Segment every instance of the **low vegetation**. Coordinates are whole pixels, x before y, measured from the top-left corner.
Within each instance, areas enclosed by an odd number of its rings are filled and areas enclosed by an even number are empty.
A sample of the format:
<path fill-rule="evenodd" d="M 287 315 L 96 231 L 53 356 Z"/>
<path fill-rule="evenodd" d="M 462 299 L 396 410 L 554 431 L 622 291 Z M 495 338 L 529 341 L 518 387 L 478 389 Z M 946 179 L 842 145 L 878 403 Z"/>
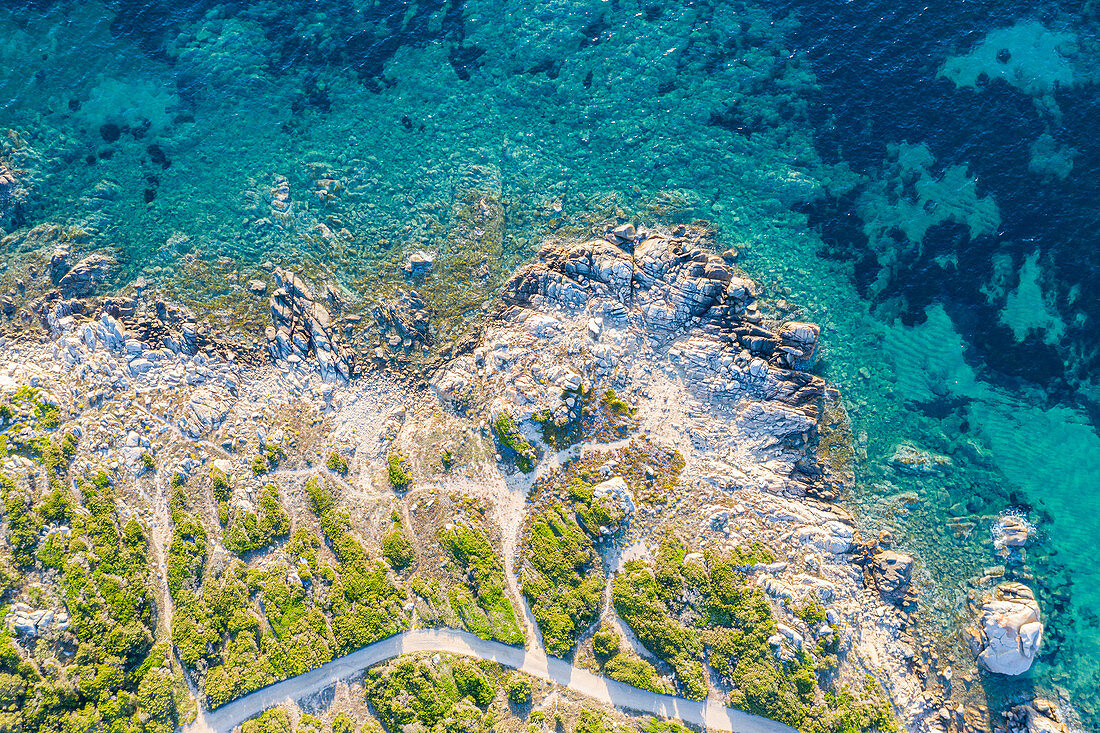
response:
<path fill-rule="evenodd" d="M 536 450 L 522 434 L 511 415 L 502 412 L 492 423 L 492 432 L 497 442 L 507 457 L 514 461 L 517 468 L 524 473 L 529 473 L 533 470 L 538 457 Z"/>
<path fill-rule="evenodd" d="M 367 676 L 367 697 L 383 726 L 392 733 L 413 728 L 434 733 L 470 732 L 488 732 L 507 709 L 502 688 L 505 676 L 499 666 L 491 663 L 478 663 L 468 659 L 437 656 L 432 659 L 403 658 L 370 670 Z"/>
<path fill-rule="evenodd" d="M 592 648 L 600 671 L 606 676 L 630 686 L 663 694 L 670 694 L 674 691 L 667 681 L 663 680 L 656 668 L 621 642 L 618 634 L 610 624 L 605 624 L 592 636 Z"/>
<path fill-rule="evenodd" d="M 539 410 L 531 419 L 539 426 L 543 442 L 555 450 L 560 451 L 582 441 L 606 442 L 627 437 L 635 428 L 634 411 L 614 390 L 608 389 L 597 397 L 594 387 L 587 387 L 580 383 L 576 388 L 564 390 L 560 396 L 565 406 L 564 413 L 560 407 L 557 413 L 548 409 Z"/>
<path fill-rule="evenodd" d="M 383 537 L 382 544 L 383 557 L 392 568 L 399 571 L 403 571 L 411 567 L 416 560 L 415 551 L 404 530 L 399 519 L 395 519 L 393 528 Z"/>
<path fill-rule="evenodd" d="M 591 536 L 577 523 L 575 511 L 563 504 L 553 504 L 537 515 L 530 518 L 523 545 L 522 590 L 534 614 L 548 652 L 562 657 L 573 648 L 579 635 L 596 620 L 605 582 L 605 575 Z"/>
<path fill-rule="evenodd" d="M 482 528 L 465 523 L 440 530 L 440 542 L 458 567 L 465 581 L 463 587 L 451 588 L 449 592 L 450 605 L 460 617 L 465 627 L 480 637 L 518 645 L 523 644 L 524 638 L 513 605 L 506 592 L 506 583 L 500 558 Z"/>
<path fill-rule="evenodd" d="M 580 635 L 597 620 L 606 578 L 598 547 L 608 538 L 616 536 L 626 516 L 622 498 L 617 495 L 596 496 L 595 487 L 606 478 L 605 467 L 611 465 L 633 495 L 662 486 L 674 486 L 684 463 L 679 455 L 642 441 L 633 442 L 615 453 L 593 454 L 571 461 L 562 468 L 551 472 L 537 483 L 532 493 L 521 546 L 521 585 L 550 653 L 561 656 L 567 654 L 575 645 Z"/>
<path fill-rule="evenodd" d="M 325 465 L 330 470 L 343 476 L 347 476 L 349 469 L 348 459 L 338 452 L 333 451 L 328 458 Z"/>
<path fill-rule="evenodd" d="M 252 570 L 238 558 L 210 560 L 209 537 L 199 517 L 188 509 L 184 485 L 174 486 L 172 501 L 173 538 L 169 550 L 168 587 L 176 606 L 172 633 L 181 661 L 193 672 L 211 709 L 274 681 L 306 672 L 342 654 L 398 632 L 404 627 L 403 596 L 380 562 L 372 561 L 352 528 L 349 516 L 337 508 L 337 497 L 321 477 L 311 477 L 305 487 L 309 505 L 320 521 L 321 534 L 337 562 L 322 559 L 319 540 L 304 527 L 293 531 L 274 484 L 259 493 L 256 512 L 233 509 L 223 538 L 228 549 L 241 556 L 261 550 L 285 539 L 286 558 Z"/>
<path fill-rule="evenodd" d="M 108 473 L 98 472 L 74 477 L 82 500 L 79 508 L 65 481 L 53 481 L 39 490 L 31 483 L 0 474 L 6 540 L 0 542 L 0 581 L 4 595 L 21 584 L 24 572 L 49 573 L 56 596 L 46 594 L 40 584 L 30 596 L 32 604 L 49 610 L 39 623 L 37 640 L 31 644 L 5 627 L 0 630 L 0 730 L 38 733 L 94 729 L 169 733 L 178 725 L 185 699 L 180 678 L 172 670 L 167 645 L 154 645 L 152 585 L 146 528 L 138 520 L 120 515 L 115 491 Z M 54 476 L 69 470 L 66 462 L 42 466 Z M 71 527 L 71 532 L 50 532 L 44 538 L 38 533 L 50 525 Z M 68 613 L 68 621 L 61 624 L 61 614 Z"/>
<path fill-rule="evenodd" d="M 760 587 L 747 582 L 748 567 L 775 559 L 767 549 L 759 545 L 724 555 L 712 553 L 692 555 L 681 541 L 672 536 L 662 544 L 653 564 L 631 560 L 613 582 L 612 598 L 616 611 L 646 647 L 673 669 L 680 694 L 693 699 L 704 699 L 708 692 L 701 661 L 704 657 L 730 690 L 729 705 L 813 733 L 856 730 L 894 730 L 889 708 L 875 689 L 866 686 L 862 695 L 828 688 L 828 672 L 835 667 L 835 661 L 796 649 L 788 661 L 781 661 L 769 640 L 778 631 L 772 610 Z"/>
<path fill-rule="evenodd" d="M 408 471 L 408 462 L 404 455 L 399 451 L 395 451 L 388 454 L 387 461 L 388 479 L 391 487 L 397 492 L 403 492 L 408 490 L 411 485 L 412 481 L 411 477 Z"/>
<path fill-rule="evenodd" d="M 607 677 L 632 686 L 662 694 L 670 694 L 675 691 L 660 675 L 654 666 L 635 653 L 621 642 L 618 632 L 606 622 L 593 637 L 593 651 L 601 672 Z"/>

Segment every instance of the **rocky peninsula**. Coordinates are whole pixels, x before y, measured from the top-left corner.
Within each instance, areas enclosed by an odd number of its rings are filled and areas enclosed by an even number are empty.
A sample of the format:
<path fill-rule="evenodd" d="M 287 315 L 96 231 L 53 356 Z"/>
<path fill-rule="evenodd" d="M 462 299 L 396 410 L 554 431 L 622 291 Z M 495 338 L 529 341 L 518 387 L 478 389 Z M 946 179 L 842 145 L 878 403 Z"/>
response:
<path fill-rule="evenodd" d="M 8 607 L 0 667 L 23 687 L 0 714 L 0 727 L 13 730 L 34 709 L 42 721 L 131 724 L 166 732 L 279 680 L 290 679 L 405 630 L 449 627 L 554 657 L 645 691 L 735 708 L 803 730 L 1066 731 L 1055 705 L 1036 700 L 1000 716 L 951 686 L 951 673 L 931 665 L 921 633 L 913 558 L 894 547 L 888 532 L 864 538 L 841 501 L 853 482 L 851 434 L 838 392 L 813 371 L 822 334 L 815 324 L 786 320 L 701 226 L 652 231 L 625 224 L 587 240 L 552 240 L 506 282 L 472 337 L 437 347 L 437 357 L 403 366 L 393 357 L 430 350 L 431 313 L 413 289 L 369 305 L 350 303 L 335 287 L 274 266 L 240 297 L 260 300 L 271 315 L 263 335 L 213 328 L 170 301 L 150 298 L 142 281 L 118 287 L 118 265 L 108 255 L 80 252 L 80 233 L 48 227 L 4 239 L 21 285 L 5 297 L 0 356 L 0 444 L 4 506 L 1 592 Z M 600 725 L 674 731 L 540 680 L 436 653 L 384 664 L 325 695 L 245 723 L 246 732 L 277 730 L 284 717 L 377 720 L 389 730 L 429 730 L 494 714 L 506 726 Z M 983 606 L 971 639 L 975 660 L 989 673 L 1021 674 L 1042 643 L 1041 611 L 1027 586 L 1005 584 Z M 423 253 L 405 271 L 411 282 L 433 262 Z M 1020 527 L 1006 527 L 1003 545 L 1020 546 Z M 376 336 L 366 346 L 350 337 L 368 330 Z"/>

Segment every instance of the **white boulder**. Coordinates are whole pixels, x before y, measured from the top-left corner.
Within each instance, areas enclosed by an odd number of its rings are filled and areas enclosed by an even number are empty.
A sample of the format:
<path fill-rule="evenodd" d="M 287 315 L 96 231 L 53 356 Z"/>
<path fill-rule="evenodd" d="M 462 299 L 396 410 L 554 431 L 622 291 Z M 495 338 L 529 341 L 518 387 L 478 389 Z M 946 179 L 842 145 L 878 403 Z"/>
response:
<path fill-rule="evenodd" d="M 968 632 L 971 648 L 977 655 L 979 664 L 991 672 L 1008 675 L 1020 675 L 1029 669 L 1041 645 L 1043 629 L 1039 607 L 1030 588 L 1019 583 L 1000 584 L 983 602 L 976 624 Z"/>

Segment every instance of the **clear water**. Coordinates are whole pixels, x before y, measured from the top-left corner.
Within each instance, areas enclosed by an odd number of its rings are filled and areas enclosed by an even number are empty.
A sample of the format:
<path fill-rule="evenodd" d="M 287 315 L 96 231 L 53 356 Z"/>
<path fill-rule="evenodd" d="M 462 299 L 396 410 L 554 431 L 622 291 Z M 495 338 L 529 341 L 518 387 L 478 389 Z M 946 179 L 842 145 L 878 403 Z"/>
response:
<path fill-rule="evenodd" d="M 584 0 L 424 2 L 326 0 L 184 1 L 13 0 L 0 9 L 0 127 L 17 130 L 36 199 L 22 223 L 80 223 L 123 261 L 127 280 L 142 275 L 160 290 L 214 312 L 268 259 L 331 275 L 363 304 L 395 285 L 403 258 L 423 247 L 455 262 L 472 200 L 493 200 L 504 207 L 488 278 L 434 283 L 434 303 L 476 302 L 548 235 L 577 233 L 611 221 L 709 221 L 773 298 L 785 298 L 825 327 L 824 374 L 843 388 L 862 449 L 854 504 L 869 531 L 887 525 L 923 562 L 925 626 L 949 635 L 964 613 L 967 582 L 998 563 L 988 529 L 1000 511 L 1023 511 L 1039 529 L 1039 542 L 1006 568 L 1038 590 L 1049 625 L 1043 656 L 1024 680 L 982 680 L 993 701 L 1057 687 L 1067 689 L 1091 729 L 1100 728 L 1100 586 L 1090 552 L 1100 531 L 1100 438 L 1097 433 L 1098 191 L 1097 23 L 1090 9 L 1017 3 L 906 9 L 894 3 L 691 3 Z M 951 457 L 950 469 L 913 478 L 890 470 L 886 459 L 901 440 Z M 284 177 L 290 192 L 290 212 L 272 209 L 272 190 Z"/>

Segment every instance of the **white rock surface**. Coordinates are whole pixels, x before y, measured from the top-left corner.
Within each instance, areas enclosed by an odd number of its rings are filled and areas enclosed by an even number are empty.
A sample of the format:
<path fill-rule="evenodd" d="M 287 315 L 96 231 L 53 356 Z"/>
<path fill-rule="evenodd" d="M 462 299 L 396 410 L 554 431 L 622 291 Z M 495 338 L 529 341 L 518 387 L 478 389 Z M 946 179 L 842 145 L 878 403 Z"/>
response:
<path fill-rule="evenodd" d="M 971 630 L 969 638 L 980 665 L 991 672 L 1007 675 L 1020 675 L 1030 668 L 1041 645 L 1043 629 L 1039 607 L 1030 588 L 1019 583 L 1005 583 L 1000 585 L 983 602 L 975 627 Z"/>

